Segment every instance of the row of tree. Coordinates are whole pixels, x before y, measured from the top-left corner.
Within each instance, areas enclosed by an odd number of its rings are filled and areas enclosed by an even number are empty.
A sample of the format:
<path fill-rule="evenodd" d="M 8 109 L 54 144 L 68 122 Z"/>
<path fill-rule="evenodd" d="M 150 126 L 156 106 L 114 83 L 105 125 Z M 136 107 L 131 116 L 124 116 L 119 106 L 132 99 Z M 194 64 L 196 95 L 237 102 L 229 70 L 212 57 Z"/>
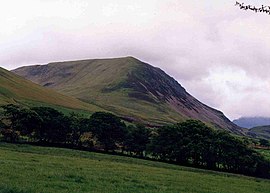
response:
<path fill-rule="evenodd" d="M 244 141 L 238 138 L 237 138 L 226 132 L 217 130 L 213 130 L 203 123 L 198 121 L 192 120 L 170 126 L 168 126 L 158 129 L 157 133 L 153 139 L 151 150 L 154 156 L 158 156 L 158 159 L 174 161 L 183 165 L 187 165 L 190 164 L 197 167 L 204 167 L 209 169 L 226 171 L 250 175 L 269 177 L 270 173 L 270 164 L 264 157 L 254 150 L 250 149 Z"/>
<path fill-rule="evenodd" d="M 120 118 L 110 113 L 102 112 L 97 112 L 87 118 L 74 114 L 66 115 L 54 109 L 47 107 L 36 107 L 28 109 L 13 105 L 2 106 L 0 128 L 3 139 L 7 141 L 14 142 L 21 140 L 46 144 L 60 145 L 65 145 L 79 148 L 84 147 L 91 149 L 107 151 L 116 151 L 135 156 L 151 158 L 183 165 L 188 165 L 215 170 L 219 170 L 256 176 L 270 178 L 270 164 L 263 156 L 248 147 L 242 140 L 222 131 L 213 130 L 200 121 L 192 120 L 156 129 L 147 128 L 142 125 L 131 125 L 127 126 Z"/>

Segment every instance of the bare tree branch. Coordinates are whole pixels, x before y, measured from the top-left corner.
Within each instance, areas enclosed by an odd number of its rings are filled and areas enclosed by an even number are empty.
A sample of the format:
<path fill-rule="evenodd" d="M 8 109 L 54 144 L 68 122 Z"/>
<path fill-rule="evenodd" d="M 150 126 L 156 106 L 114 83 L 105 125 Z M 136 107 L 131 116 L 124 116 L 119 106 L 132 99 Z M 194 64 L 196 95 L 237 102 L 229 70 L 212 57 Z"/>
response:
<path fill-rule="evenodd" d="M 235 6 L 237 6 L 241 9 L 246 10 L 250 10 L 260 13 L 265 13 L 270 15 L 270 6 L 267 6 L 263 5 L 260 7 L 256 7 L 251 5 L 247 5 L 243 3 L 239 3 L 237 0 Z"/>

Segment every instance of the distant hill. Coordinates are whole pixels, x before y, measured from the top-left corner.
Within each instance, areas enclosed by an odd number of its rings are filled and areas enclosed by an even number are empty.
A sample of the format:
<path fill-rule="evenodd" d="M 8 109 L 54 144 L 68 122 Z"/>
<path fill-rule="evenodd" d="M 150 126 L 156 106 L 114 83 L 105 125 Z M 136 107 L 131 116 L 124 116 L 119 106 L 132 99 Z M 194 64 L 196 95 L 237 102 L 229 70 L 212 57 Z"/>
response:
<path fill-rule="evenodd" d="M 246 133 L 250 136 L 258 138 L 263 138 L 269 140 L 270 140 L 270 125 L 265 125 L 267 126 L 262 126 L 254 127 L 250 129 L 248 129 L 250 130 Z"/>
<path fill-rule="evenodd" d="M 140 61 L 132 57 L 124 57 L 126 58 L 104 59 L 97 59 L 77 61 L 62 62 L 50 63 L 46 65 L 39 65 L 22 67 L 15 70 L 13 72 L 45 87 L 51 88 L 62 93 L 79 99 L 85 102 L 98 106 L 115 113 L 130 120 L 139 120 L 157 124 L 162 124 L 191 119 L 199 119 L 216 127 L 221 128 L 240 134 L 242 130 L 225 117 L 223 113 L 207 106 L 196 99 L 192 96 L 175 80 L 160 69 Z"/>
<path fill-rule="evenodd" d="M 21 77 L 17 75 L 2 68 L 0 68 L 0 105 L 11 104 L 9 103 L 18 104 L 29 106 L 51 106 L 57 108 L 64 108 L 76 110 L 94 111 L 101 110 L 101 108 L 81 101 L 75 98 L 61 94 L 51 89 L 45 88 Z"/>
<path fill-rule="evenodd" d="M 251 128 L 259 126 L 270 125 L 270 118 L 268 117 L 241 117 L 241 118 L 234 120 L 233 119 L 233 123 L 234 123 L 239 126 L 245 128 Z"/>

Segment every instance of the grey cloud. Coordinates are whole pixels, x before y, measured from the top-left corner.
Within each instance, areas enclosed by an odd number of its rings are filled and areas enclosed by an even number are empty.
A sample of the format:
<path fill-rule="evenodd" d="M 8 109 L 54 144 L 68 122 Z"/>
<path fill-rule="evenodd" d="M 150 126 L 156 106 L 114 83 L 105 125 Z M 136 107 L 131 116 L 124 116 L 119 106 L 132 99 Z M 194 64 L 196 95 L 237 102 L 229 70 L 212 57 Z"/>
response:
<path fill-rule="evenodd" d="M 22 7 L 33 3 L 34 8 L 29 8 L 29 12 L 24 16 L 16 13 L 0 15 L 11 23 L 0 21 L 1 26 L 8 26 L 0 32 L 0 66 L 10 69 L 23 65 L 65 60 L 92 58 L 115 57 L 131 55 L 161 68 L 174 77 L 194 96 L 207 104 L 223 111 L 231 118 L 243 115 L 255 115 L 260 114 L 270 117 L 270 113 L 265 105 L 261 108 L 257 107 L 263 99 L 267 105 L 270 101 L 265 95 L 269 94 L 256 86 L 265 84 L 270 81 L 268 76 L 270 72 L 269 64 L 270 60 L 270 29 L 269 16 L 245 12 L 236 8 L 233 1 L 194 1 L 174 0 L 160 1 L 156 0 L 142 1 L 117 0 L 113 2 L 104 0 L 99 2 L 89 1 L 70 1 L 62 4 L 66 1 L 48 1 L 48 3 L 41 3 L 32 0 L 26 1 Z M 245 76 L 244 80 L 238 79 L 233 79 L 227 71 L 233 69 L 235 76 Z M 62 7 L 49 10 L 53 5 Z M 259 83 L 251 86 L 253 80 Z M 226 76 L 222 76 L 222 71 L 226 72 Z M 249 105 L 246 105 L 246 100 L 250 100 Z M 40 9 L 46 7 L 46 11 Z"/>

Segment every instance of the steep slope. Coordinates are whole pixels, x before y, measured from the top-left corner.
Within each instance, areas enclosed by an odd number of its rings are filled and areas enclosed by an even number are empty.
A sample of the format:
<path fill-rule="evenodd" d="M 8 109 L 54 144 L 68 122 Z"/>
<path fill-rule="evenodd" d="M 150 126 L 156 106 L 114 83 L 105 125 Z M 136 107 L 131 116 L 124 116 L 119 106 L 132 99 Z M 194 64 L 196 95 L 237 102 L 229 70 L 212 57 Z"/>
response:
<path fill-rule="evenodd" d="M 83 102 L 75 98 L 63 95 L 51 89 L 48 89 L 36 84 L 17 75 L 2 68 L 0 68 L 0 105 L 6 105 L 4 104 L 14 103 L 26 105 L 30 106 L 41 105 L 60 107 L 71 109 L 76 109 L 89 111 L 93 111 L 100 110 L 100 108 L 93 105 L 87 103 L 83 103 Z"/>
<path fill-rule="evenodd" d="M 129 119 L 137 119 L 162 124 L 172 122 L 180 121 L 191 118 L 198 119 L 213 125 L 219 128 L 224 128 L 236 133 L 242 133 L 241 129 L 229 121 L 222 113 L 203 104 L 187 93 L 183 87 L 175 80 L 160 69 L 140 61 L 132 57 L 124 58 L 86 60 L 80 61 L 51 63 L 47 65 L 41 65 L 22 67 L 12 71 L 24 77 L 46 87 L 52 88 L 60 92 L 80 99 L 89 103 L 95 104 Z"/>
<path fill-rule="evenodd" d="M 240 118 L 232 121 L 235 123 L 235 124 L 241 127 L 246 128 L 251 128 L 259 126 L 270 125 L 270 118 L 268 117 L 242 117 Z"/>

